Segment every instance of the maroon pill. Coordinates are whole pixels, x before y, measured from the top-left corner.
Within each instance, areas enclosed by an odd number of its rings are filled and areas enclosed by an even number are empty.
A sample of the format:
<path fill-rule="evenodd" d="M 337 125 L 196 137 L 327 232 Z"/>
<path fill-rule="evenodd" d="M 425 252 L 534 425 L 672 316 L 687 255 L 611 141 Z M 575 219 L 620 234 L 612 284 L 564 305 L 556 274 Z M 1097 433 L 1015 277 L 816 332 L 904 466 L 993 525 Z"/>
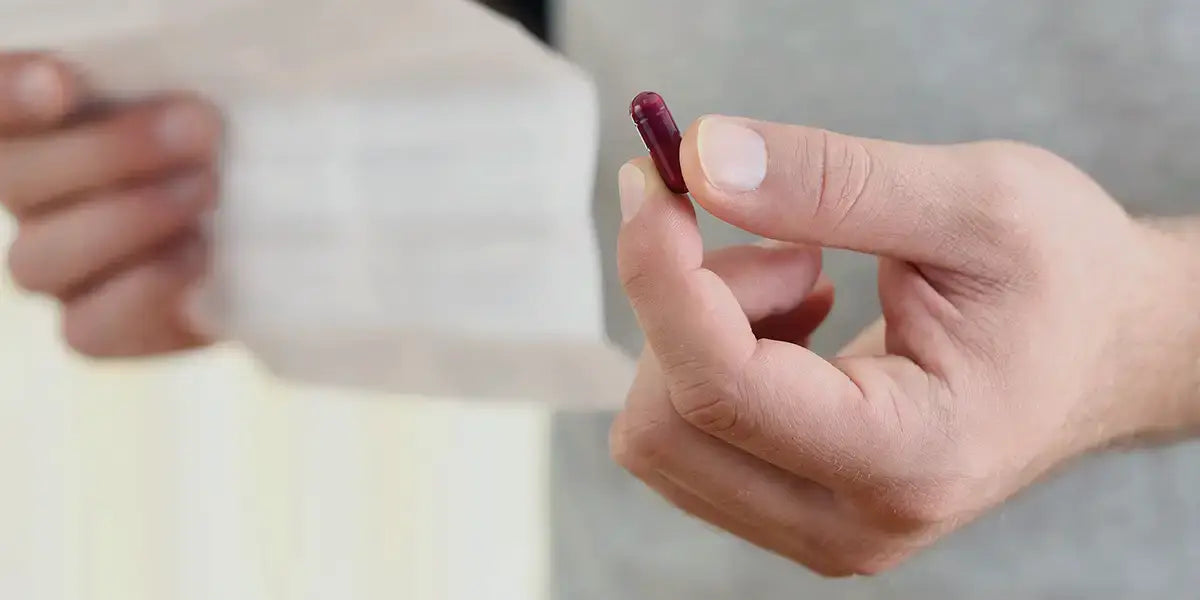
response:
<path fill-rule="evenodd" d="M 681 135 L 677 125 L 664 100 L 659 94 L 652 92 L 642 92 L 633 99 L 630 108 L 630 114 L 648 150 L 657 170 L 668 189 L 677 194 L 686 194 L 688 190 L 681 170 L 680 157 Z"/>

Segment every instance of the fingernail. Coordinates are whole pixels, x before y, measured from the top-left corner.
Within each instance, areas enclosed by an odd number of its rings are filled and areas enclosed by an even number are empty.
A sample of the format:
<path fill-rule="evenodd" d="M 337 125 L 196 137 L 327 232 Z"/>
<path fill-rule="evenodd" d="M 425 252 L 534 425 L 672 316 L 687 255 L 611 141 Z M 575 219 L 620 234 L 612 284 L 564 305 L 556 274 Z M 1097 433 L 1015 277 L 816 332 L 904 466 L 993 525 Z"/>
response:
<path fill-rule="evenodd" d="M 643 204 L 645 197 L 645 176 L 641 169 L 631 163 L 626 163 L 619 171 L 619 186 L 620 204 L 623 223 L 631 220 Z"/>
<path fill-rule="evenodd" d="M 171 202 L 178 204 L 191 204 L 199 202 L 206 192 L 207 184 L 207 178 L 204 174 L 194 173 L 178 177 L 167 183 L 165 188 L 166 196 Z"/>
<path fill-rule="evenodd" d="M 746 192 L 758 189 L 765 179 L 767 168 L 767 156 L 765 140 L 756 132 L 730 119 L 716 117 L 707 117 L 699 124 L 698 151 L 701 167 L 709 183 L 719 190 L 727 192 Z"/>
<path fill-rule="evenodd" d="M 212 119 L 206 111 L 198 106 L 184 104 L 170 107 L 160 118 L 157 129 L 158 140 L 167 151 L 182 154 L 199 150 L 208 142 L 211 135 L 212 125 Z"/>
<path fill-rule="evenodd" d="M 54 115 L 59 109 L 62 101 L 63 87 L 58 70 L 52 64 L 42 60 L 38 60 L 23 67 L 16 76 L 13 89 L 15 101 L 31 114 L 42 115 Z"/>

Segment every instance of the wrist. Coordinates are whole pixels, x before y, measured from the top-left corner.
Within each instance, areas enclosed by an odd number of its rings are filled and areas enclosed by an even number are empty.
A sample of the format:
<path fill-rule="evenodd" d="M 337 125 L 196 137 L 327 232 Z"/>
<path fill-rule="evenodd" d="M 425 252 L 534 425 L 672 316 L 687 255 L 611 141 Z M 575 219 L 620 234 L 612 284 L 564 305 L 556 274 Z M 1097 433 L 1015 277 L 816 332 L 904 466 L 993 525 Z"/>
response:
<path fill-rule="evenodd" d="M 1200 309 L 1195 305 L 1200 299 L 1200 218 L 1146 219 L 1137 222 L 1143 247 L 1138 262 L 1142 268 L 1130 278 L 1129 284 L 1133 301 L 1119 328 L 1122 333 L 1116 339 L 1119 363 L 1112 365 L 1123 383 L 1118 388 L 1116 422 L 1111 427 L 1113 442 L 1149 442 L 1175 439 L 1200 433 Z"/>

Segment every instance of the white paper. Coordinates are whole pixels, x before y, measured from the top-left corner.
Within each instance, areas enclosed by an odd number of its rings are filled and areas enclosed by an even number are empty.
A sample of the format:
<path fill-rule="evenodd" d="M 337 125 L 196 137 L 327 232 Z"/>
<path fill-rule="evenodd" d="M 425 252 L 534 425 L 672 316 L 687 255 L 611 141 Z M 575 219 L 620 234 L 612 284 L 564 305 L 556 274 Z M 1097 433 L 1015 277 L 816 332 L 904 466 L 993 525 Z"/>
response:
<path fill-rule="evenodd" d="M 137 96 L 160 89 L 198 90 L 223 108 L 229 126 L 221 206 L 214 223 L 213 307 L 227 333 L 251 347 L 275 372 L 301 380 L 419 394 L 543 400 L 561 406 L 612 406 L 621 402 L 631 374 L 630 361 L 604 340 L 600 264 L 590 212 L 597 139 L 597 108 L 591 80 L 509 21 L 465 0 L 280 0 L 255 3 L 113 34 L 97 34 L 69 47 L 66 54 L 84 66 L 99 89 L 116 96 Z"/>

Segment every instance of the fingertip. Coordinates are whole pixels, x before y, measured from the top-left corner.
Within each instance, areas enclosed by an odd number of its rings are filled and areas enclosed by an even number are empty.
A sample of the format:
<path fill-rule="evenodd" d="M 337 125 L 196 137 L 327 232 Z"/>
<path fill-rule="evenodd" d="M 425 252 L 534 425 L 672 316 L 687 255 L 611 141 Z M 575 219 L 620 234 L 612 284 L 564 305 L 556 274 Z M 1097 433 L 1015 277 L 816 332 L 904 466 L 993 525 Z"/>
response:
<path fill-rule="evenodd" d="M 646 175 L 635 161 L 629 161 L 621 167 L 618 174 L 618 185 L 620 205 L 623 223 L 627 223 L 635 217 L 645 200 L 646 180 Z"/>
<path fill-rule="evenodd" d="M 193 93 L 181 92 L 166 96 L 162 99 L 156 119 L 155 138 L 162 148 L 175 155 L 182 156 L 204 156 L 219 149 L 225 126 L 223 116 L 218 106 L 204 98 Z"/>
<path fill-rule="evenodd" d="M 639 157 L 624 164 L 619 171 L 618 179 L 622 218 L 622 226 L 627 225 L 643 212 L 647 206 L 653 206 L 655 214 L 668 220 L 676 218 L 682 215 L 694 220 L 695 214 L 687 197 L 673 193 L 664 182 L 653 162 L 649 157 Z"/>
<path fill-rule="evenodd" d="M 667 188 L 652 159 L 647 156 L 642 156 L 628 161 L 625 166 L 631 167 L 637 169 L 641 174 L 644 179 L 645 190 L 647 194 L 660 195 L 664 193 L 674 195 Z"/>
<path fill-rule="evenodd" d="M 818 294 L 827 295 L 832 299 L 836 292 L 836 285 L 826 272 L 822 271 L 819 275 L 817 281 L 814 286 L 813 293 L 814 295 Z"/>
<path fill-rule="evenodd" d="M 700 117 L 690 125 L 684 134 L 680 150 L 681 171 L 694 201 L 715 217 L 738 228 L 761 234 L 765 232 L 748 228 L 741 214 L 754 204 L 754 195 L 761 182 L 750 185 L 744 183 L 725 189 L 713 179 L 714 155 L 730 158 L 739 153 L 736 147 L 726 147 L 724 142 L 714 139 L 712 132 L 715 128 L 720 131 L 736 128 L 745 129 L 745 124 L 752 122 L 747 119 L 716 114 L 708 114 Z M 735 168 L 741 173 L 744 180 L 746 168 Z"/>
<path fill-rule="evenodd" d="M 27 53 L 18 55 L 11 55 L 0 63 L 0 79 L 4 97 L 0 102 L 0 127 L 10 130 L 20 130 L 52 125 L 64 119 L 75 110 L 79 103 L 83 85 L 75 69 L 59 58 L 45 53 Z"/>
<path fill-rule="evenodd" d="M 835 298 L 836 292 L 832 282 L 822 275 L 815 286 L 811 294 L 803 302 L 797 315 L 798 320 L 807 323 L 811 323 L 814 332 L 828 317 L 832 311 L 835 304 Z"/>
<path fill-rule="evenodd" d="M 686 196 L 675 195 L 667 188 L 650 158 L 642 157 L 627 162 L 619 171 L 619 181 L 622 221 L 618 244 L 618 266 L 633 269 L 633 265 L 681 259 L 685 263 L 699 265 L 703 256 L 703 247 L 698 228 L 695 212 Z"/>
<path fill-rule="evenodd" d="M 31 115 L 42 117 L 56 115 L 62 112 L 65 101 L 64 79 L 56 65 L 42 59 L 33 59 L 18 69 L 13 77 L 10 91 L 14 100 L 23 110 Z"/>

